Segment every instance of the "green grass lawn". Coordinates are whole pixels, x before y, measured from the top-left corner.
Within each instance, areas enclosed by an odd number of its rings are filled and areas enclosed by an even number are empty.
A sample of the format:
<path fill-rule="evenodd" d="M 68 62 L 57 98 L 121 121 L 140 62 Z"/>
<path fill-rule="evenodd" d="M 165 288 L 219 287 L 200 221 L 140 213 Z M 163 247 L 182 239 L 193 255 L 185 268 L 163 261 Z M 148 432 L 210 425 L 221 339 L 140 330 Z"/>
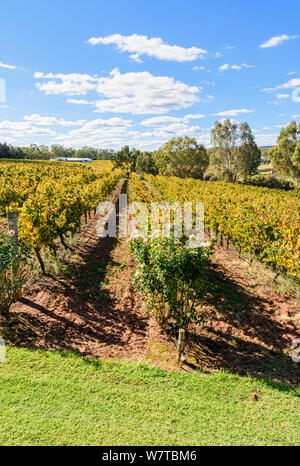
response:
<path fill-rule="evenodd" d="M 289 386 L 265 381 L 259 381 L 223 373 L 206 375 L 201 373 L 168 372 L 145 365 L 135 365 L 128 363 L 111 363 L 85 359 L 72 353 L 50 352 L 35 350 L 8 348 L 6 363 L 0 363 L 0 445 L 189 445 L 299 445 L 300 417 L 300 390 Z M 256 390 L 259 395 L 258 401 L 253 401 L 250 394 Z"/>

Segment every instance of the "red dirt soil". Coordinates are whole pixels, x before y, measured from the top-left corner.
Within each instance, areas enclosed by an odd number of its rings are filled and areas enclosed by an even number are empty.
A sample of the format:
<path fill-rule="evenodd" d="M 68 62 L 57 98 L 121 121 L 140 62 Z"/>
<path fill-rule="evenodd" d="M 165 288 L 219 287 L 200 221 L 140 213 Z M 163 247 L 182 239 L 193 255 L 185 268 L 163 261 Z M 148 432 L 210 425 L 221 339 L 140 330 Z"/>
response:
<path fill-rule="evenodd" d="M 134 263 L 129 253 L 126 239 L 118 240 L 111 238 L 99 238 L 96 233 L 96 225 L 99 218 L 97 214 L 90 223 L 83 228 L 67 264 L 67 271 L 63 274 L 48 275 L 39 279 L 18 302 L 11 305 L 9 322 L 2 321 L 4 338 L 13 345 L 52 350 L 70 350 L 79 352 L 83 356 L 93 357 L 101 359 L 130 359 L 136 361 L 149 360 L 167 369 L 176 369 L 176 351 L 171 339 L 162 332 L 154 320 L 145 316 L 145 309 L 138 295 L 133 289 L 131 283 L 131 275 Z"/>
<path fill-rule="evenodd" d="M 145 316 L 144 306 L 131 284 L 131 275 L 134 269 L 134 263 L 129 253 L 125 239 L 99 238 L 96 234 L 95 227 L 99 217 L 95 216 L 82 232 L 63 273 L 40 278 L 23 298 L 11 306 L 9 323 L 2 320 L 2 335 L 10 344 L 50 350 L 73 350 L 84 356 L 106 359 L 129 359 L 135 361 L 147 361 L 169 370 L 179 369 L 176 360 L 176 351 L 173 338 L 163 333 L 153 319 Z M 271 282 L 266 284 L 259 265 L 256 274 L 246 261 L 236 256 L 233 252 L 217 247 L 207 279 L 210 288 L 203 310 L 206 315 L 205 323 L 192 329 L 187 335 L 187 360 L 180 370 L 200 369 L 207 372 L 223 369 L 243 375 L 249 374 L 257 378 L 266 377 L 295 384 L 300 382 L 300 367 L 291 360 L 291 341 L 300 335 L 299 325 L 300 313 L 293 297 L 287 294 L 280 294 Z"/>

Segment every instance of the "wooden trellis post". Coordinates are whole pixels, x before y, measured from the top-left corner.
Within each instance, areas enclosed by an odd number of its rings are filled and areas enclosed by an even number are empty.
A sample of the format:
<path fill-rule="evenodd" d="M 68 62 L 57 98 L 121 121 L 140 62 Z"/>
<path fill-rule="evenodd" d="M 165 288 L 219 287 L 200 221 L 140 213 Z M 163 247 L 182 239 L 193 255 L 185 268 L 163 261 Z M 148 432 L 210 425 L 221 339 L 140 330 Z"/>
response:
<path fill-rule="evenodd" d="M 10 231 L 14 231 L 14 236 L 12 236 L 12 239 L 17 246 L 18 242 L 18 214 L 15 212 L 9 212 L 7 213 L 8 225 L 8 230 Z"/>
<path fill-rule="evenodd" d="M 184 350 L 185 344 L 185 330 L 183 329 L 179 329 L 178 341 L 177 345 L 178 355 L 178 363 L 182 362 L 181 361 L 181 356 Z"/>
<path fill-rule="evenodd" d="M 11 235 L 12 240 L 16 247 L 18 244 L 18 214 L 15 212 L 8 212 L 7 214 L 8 226 L 8 230 L 9 232 L 14 231 L 14 235 L 12 237 Z M 14 281 L 17 275 L 17 271 L 18 265 L 16 261 L 13 266 L 11 271 L 12 275 L 12 278 Z"/>

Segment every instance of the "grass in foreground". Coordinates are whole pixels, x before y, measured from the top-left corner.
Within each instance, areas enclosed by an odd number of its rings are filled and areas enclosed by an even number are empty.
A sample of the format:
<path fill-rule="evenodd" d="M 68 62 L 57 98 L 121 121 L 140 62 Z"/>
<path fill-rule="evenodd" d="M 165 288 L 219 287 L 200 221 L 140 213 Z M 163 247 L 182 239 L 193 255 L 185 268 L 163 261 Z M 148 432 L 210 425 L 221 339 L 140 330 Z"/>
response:
<path fill-rule="evenodd" d="M 299 445 L 300 414 L 299 410 L 300 390 L 290 386 L 266 381 L 259 381 L 223 373 L 213 374 L 168 372 L 142 364 L 134 365 L 129 363 L 103 362 L 83 358 L 72 353 L 8 348 L 6 363 L 0 363 L 0 445 L 168 445 Z M 254 391 L 258 392 L 259 401 L 253 401 L 250 394 Z"/>

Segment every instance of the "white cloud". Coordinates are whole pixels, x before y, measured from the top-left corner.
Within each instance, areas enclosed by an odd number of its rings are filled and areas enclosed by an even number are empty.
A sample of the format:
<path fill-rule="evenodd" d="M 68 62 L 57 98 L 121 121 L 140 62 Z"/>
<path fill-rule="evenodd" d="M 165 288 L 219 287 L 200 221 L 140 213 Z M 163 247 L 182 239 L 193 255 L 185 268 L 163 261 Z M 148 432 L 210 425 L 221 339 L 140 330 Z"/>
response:
<path fill-rule="evenodd" d="M 79 128 L 70 131 L 66 134 L 61 134 L 56 137 L 56 141 L 63 141 L 68 142 L 75 145 L 84 145 L 88 142 L 90 144 L 97 143 L 99 139 L 103 140 L 115 138 L 117 139 L 121 136 L 126 134 L 128 128 L 132 126 L 131 120 L 124 120 L 121 118 L 115 117 L 108 119 L 97 119 L 86 122 Z"/>
<path fill-rule="evenodd" d="M 205 70 L 205 66 L 194 66 L 192 69 L 195 71 L 201 70 Z"/>
<path fill-rule="evenodd" d="M 50 73 L 46 74 L 39 72 L 35 72 L 33 76 L 37 79 L 51 79 L 45 83 L 37 82 L 36 87 L 41 91 L 43 91 L 47 94 L 64 94 L 72 96 L 73 95 L 86 95 L 87 92 L 96 88 L 98 78 L 85 74 L 74 73 L 68 74 L 56 74 Z"/>
<path fill-rule="evenodd" d="M 186 123 L 191 119 L 198 119 L 203 118 L 206 116 L 202 114 L 189 114 L 183 117 L 161 116 L 149 118 L 145 120 L 144 120 L 139 124 L 142 126 L 157 127 L 161 127 L 164 125 Z"/>
<path fill-rule="evenodd" d="M 86 120 L 68 121 L 67 121 L 61 118 L 62 119 L 58 119 L 55 117 L 46 116 L 42 116 L 39 114 L 34 114 L 30 115 L 26 115 L 24 116 L 24 120 L 32 123 L 39 126 L 61 126 L 65 127 L 70 126 L 78 126 L 82 125 L 85 121 Z"/>
<path fill-rule="evenodd" d="M 139 125 L 153 127 L 159 126 L 158 127 L 163 125 L 181 122 L 183 118 L 168 116 L 157 116 L 159 117 L 154 117 L 143 120 Z"/>
<path fill-rule="evenodd" d="M 293 120 L 294 119 L 296 119 L 300 118 L 300 114 L 296 114 L 292 115 Z"/>
<path fill-rule="evenodd" d="M 190 86 L 166 76 L 155 76 L 148 72 L 133 72 L 122 74 L 116 67 L 110 73 L 108 77 L 97 77 L 84 74 L 83 75 L 74 73 L 69 75 L 61 74 L 51 74 L 35 73 L 36 78 L 52 79 L 44 84 L 36 83 L 38 89 L 48 94 L 85 95 L 88 91 L 92 90 L 98 93 L 102 98 L 90 102 L 85 99 L 68 99 L 68 103 L 87 104 L 91 104 L 95 106 L 95 111 L 102 113 L 109 112 L 124 113 L 147 114 L 162 114 L 172 110 L 176 110 L 188 107 L 199 101 L 198 95 L 201 89 L 200 87 Z"/>
<path fill-rule="evenodd" d="M 171 110 L 175 110 L 188 107 L 199 101 L 198 95 L 200 88 L 193 86 L 189 86 L 170 77 L 162 76 L 154 76 L 148 72 L 127 73 L 121 74 L 117 68 L 111 72 L 109 77 L 99 78 L 98 82 L 97 91 L 100 95 L 107 97 L 107 99 L 99 100 L 95 103 L 97 111 L 102 113 L 108 112 L 144 114 L 161 114 L 166 113 Z"/>
<path fill-rule="evenodd" d="M 16 69 L 17 67 L 13 65 L 3 64 L 5 63 L 0 62 L 0 67 L 8 69 Z"/>
<path fill-rule="evenodd" d="M 189 114 L 187 115 L 183 118 L 184 120 L 195 119 L 203 118 L 207 115 L 199 114 Z"/>
<path fill-rule="evenodd" d="M 242 63 L 241 66 L 245 68 L 254 68 L 254 65 L 250 65 L 246 63 Z"/>
<path fill-rule="evenodd" d="M 131 127 L 133 126 L 132 121 L 115 117 L 107 119 L 96 119 L 88 122 L 84 122 L 80 127 L 66 131 L 67 127 L 62 126 L 56 131 L 49 128 L 44 128 L 31 121 L 4 121 L 0 122 L 0 140 L 17 145 L 27 145 L 34 142 L 38 144 L 43 143 L 48 144 L 59 143 L 71 147 L 81 147 L 85 145 L 107 148 L 119 148 L 126 144 L 133 145 L 140 143 L 141 148 L 144 144 L 145 148 L 158 147 L 161 141 L 155 141 L 153 134 L 144 136 L 140 131 L 132 131 Z"/>
<path fill-rule="evenodd" d="M 88 40 L 89 43 L 93 45 L 100 44 L 115 44 L 120 52 L 129 52 L 133 54 L 129 57 L 139 62 L 139 55 L 146 55 L 155 57 L 161 60 L 170 60 L 179 62 L 192 61 L 202 57 L 203 55 L 207 54 L 207 50 L 196 47 L 185 48 L 180 46 L 168 44 L 158 37 L 148 38 L 148 36 L 144 35 L 133 34 L 128 36 L 123 36 L 120 34 L 115 34 L 105 37 L 93 37 Z"/>
<path fill-rule="evenodd" d="M 130 57 L 132 60 L 138 63 L 142 63 L 142 60 L 140 58 L 138 53 L 134 53 L 136 54 L 131 54 Z"/>
<path fill-rule="evenodd" d="M 236 46 L 227 45 L 229 46 L 225 46 L 224 49 L 229 50 L 236 48 L 234 47 Z"/>
<path fill-rule="evenodd" d="M 161 128 L 152 130 L 142 131 L 133 130 L 131 120 L 124 120 L 120 118 L 111 118 L 107 120 L 101 119 L 93 120 L 85 124 L 80 128 L 70 131 L 66 134 L 61 134 L 56 137 L 56 142 L 69 146 L 80 147 L 84 145 L 90 145 L 95 147 L 112 148 L 119 148 L 126 144 L 145 150 L 146 149 L 156 149 L 164 140 L 164 134 L 170 135 L 167 131 L 165 134 Z M 166 139 L 167 141 L 171 136 Z"/>
<path fill-rule="evenodd" d="M 269 92 L 275 91 L 281 89 L 291 89 L 300 86 L 300 78 L 293 78 L 287 82 L 276 86 L 277 87 L 271 88 L 263 88 L 262 91 Z"/>
<path fill-rule="evenodd" d="M 246 114 L 251 113 L 255 111 L 254 109 L 233 109 L 231 110 L 221 111 L 217 113 L 211 114 L 214 116 L 224 116 L 222 117 L 231 116 L 236 116 L 239 114 Z"/>
<path fill-rule="evenodd" d="M 274 100 L 272 101 L 267 101 L 267 104 L 274 105 L 282 105 L 284 102 L 280 100 Z"/>
<path fill-rule="evenodd" d="M 201 80 L 200 83 L 201 84 L 209 86 L 214 86 L 216 85 L 215 81 L 203 80 Z"/>
<path fill-rule="evenodd" d="M 289 98 L 289 94 L 279 93 L 280 94 L 276 94 L 276 98 L 279 99 L 285 99 Z"/>
<path fill-rule="evenodd" d="M 283 34 L 279 36 L 274 36 L 264 43 L 260 44 L 259 48 L 268 48 L 272 47 L 277 46 L 283 42 L 289 40 L 295 39 L 299 36 L 296 35 L 292 36 L 285 35 L 287 34 Z"/>
<path fill-rule="evenodd" d="M 228 70 L 229 68 L 229 64 L 224 64 L 218 67 L 220 68 L 217 68 L 221 71 Z"/>
<path fill-rule="evenodd" d="M 275 90 L 280 89 L 289 89 L 300 86 L 300 78 L 294 78 L 292 79 L 286 83 L 276 86 Z"/>
<path fill-rule="evenodd" d="M 294 75 L 297 73 L 295 71 L 291 71 L 287 74 L 290 75 Z"/>
<path fill-rule="evenodd" d="M 28 137 L 37 136 L 50 136 L 52 137 L 56 135 L 56 132 L 48 128 L 43 128 L 35 126 L 31 122 L 27 121 L 11 121 L 5 120 L 0 122 L 0 136 L 4 136 L 5 138 L 10 137 L 16 139 L 20 138 L 23 140 Z"/>
<path fill-rule="evenodd" d="M 54 137 L 54 141 L 67 146 L 80 147 L 84 145 L 90 145 L 96 147 L 109 147 L 118 149 L 126 144 L 144 150 L 154 150 L 171 138 L 175 137 L 188 135 L 195 138 L 200 142 L 208 144 L 210 137 L 210 128 L 204 129 L 199 126 L 188 125 L 190 120 L 204 117 L 200 114 L 188 114 L 183 117 L 174 117 L 163 115 L 147 119 L 141 122 L 139 128 L 137 128 L 138 124 L 133 124 L 132 120 L 125 120 L 120 118 L 100 119 L 93 120 L 84 124 L 79 128 L 74 129 L 64 134 L 58 134 Z"/>
<path fill-rule="evenodd" d="M 93 101 L 89 101 L 85 99 L 70 99 L 72 98 L 66 100 L 67 103 L 70 103 L 84 105 L 93 105 L 94 103 Z"/>
<path fill-rule="evenodd" d="M 253 68 L 254 66 L 255 65 L 251 65 L 244 63 L 243 63 L 239 65 L 233 64 L 235 65 L 230 65 L 226 63 L 227 64 L 221 65 L 218 69 L 221 71 L 225 71 L 230 69 L 237 70 L 241 70 L 243 68 Z"/>
<path fill-rule="evenodd" d="M 255 140 L 258 146 L 271 146 L 277 143 L 278 133 L 272 133 L 270 134 L 263 134 L 257 135 L 255 136 Z"/>

